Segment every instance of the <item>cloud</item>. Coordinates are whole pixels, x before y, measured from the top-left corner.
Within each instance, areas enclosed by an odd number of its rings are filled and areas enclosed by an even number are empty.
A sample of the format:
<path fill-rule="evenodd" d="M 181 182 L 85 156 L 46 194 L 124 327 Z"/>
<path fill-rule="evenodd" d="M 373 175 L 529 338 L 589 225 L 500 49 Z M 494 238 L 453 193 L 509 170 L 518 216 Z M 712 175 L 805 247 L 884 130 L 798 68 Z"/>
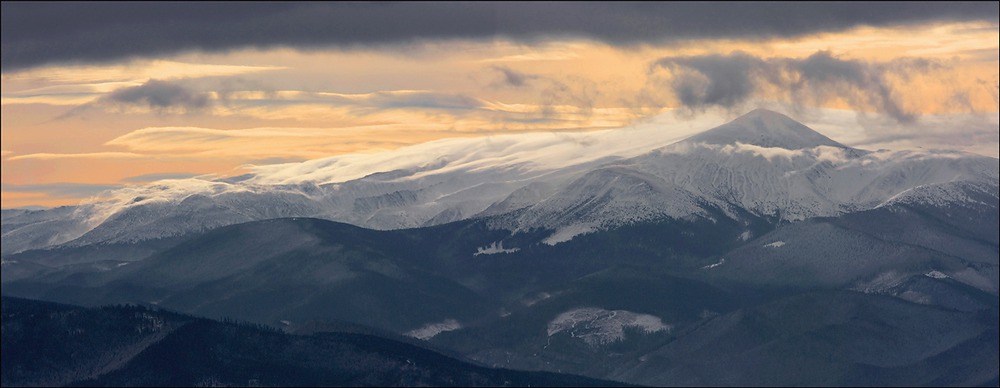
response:
<path fill-rule="evenodd" d="M 820 51 L 803 60 L 786 60 L 801 79 L 792 85 L 794 90 L 805 90 L 815 95 L 822 95 L 821 99 L 849 96 L 856 108 L 874 107 L 879 111 L 892 117 L 901 122 L 913 122 L 915 113 L 905 111 L 893 96 L 894 92 L 885 78 L 885 74 L 893 70 L 857 60 L 845 60 L 834 58 L 829 51 Z M 930 66 L 927 61 L 917 61 L 906 65 L 901 62 L 895 62 L 893 67 L 914 67 L 917 72 Z M 895 72 L 905 74 L 905 70 Z"/>
<path fill-rule="evenodd" d="M 322 111 L 337 112 L 345 116 L 340 119 L 347 119 L 379 112 L 394 110 L 409 110 L 423 112 L 431 110 L 459 114 L 488 108 L 488 103 L 480 99 L 463 94 L 440 92 L 425 90 L 387 90 L 368 93 L 353 94 L 329 92 L 271 91 L 267 92 L 253 91 L 227 92 L 225 105 L 237 113 L 254 114 L 253 108 L 262 108 L 266 110 L 280 110 L 284 109 L 299 110 L 292 115 L 297 115 L 305 108 L 315 107 Z"/>
<path fill-rule="evenodd" d="M 785 98 L 799 110 L 809 104 L 821 105 L 842 100 L 854 109 L 862 111 L 873 110 L 889 116 L 902 123 L 912 123 L 917 115 L 904 107 L 892 79 L 905 82 L 914 74 L 945 66 L 939 63 L 923 59 L 897 60 L 885 63 L 878 63 L 837 58 L 828 51 L 819 51 L 806 58 L 763 58 L 739 51 L 726 55 L 708 55 L 660 58 L 654 65 L 669 71 L 670 90 L 682 106 L 688 109 L 700 111 L 710 107 L 720 107 L 735 110 L 745 110 L 746 106 L 756 100 L 774 98 L 776 93 L 789 93 Z"/>
<path fill-rule="evenodd" d="M 814 3 L 742 2 L 733 3 L 559 2 L 517 3 L 495 2 L 427 2 L 361 3 L 352 2 L 224 3 L 163 2 L 159 3 L 67 3 L 3 2 L 0 56 L 5 73 L 48 63 L 74 61 L 103 61 L 141 56 L 152 56 L 189 50 L 218 51 L 249 47 L 293 46 L 299 48 L 403 43 L 437 39 L 487 39 L 501 36 L 527 41 L 556 37 L 582 37 L 618 44 L 643 44 L 695 38 L 746 38 L 793 37 L 822 32 L 838 31 L 862 25 L 879 26 L 950 21 L 999 21 L 997 2 Z"/>
<path fill-rule="evenodd" d="M 269 158 L 259 159 L 248 161 L 247 166 L 268 165 L 282 164 L 295 163 L 300 163 L 306 161 L 307 159 L 300 157 L 273 157 Z"/>
<path fill-rule="evenodd" d="M 580 114 L 585 117 L 591 115 L 594 110 L 595 101 L 601 93 L 596 82 L 579 76 L 558 76 L 535 74 L 519 71 L 503 65 L 492 65 L 487 68 L 501 77 L 489 83 L 489 87 L 496 89 L 510 88 L 531 90 L 524 90 L 540 98 L 535 105 L 535 112 L 541 115 L 529 120 L 538 120 L 555 119 L 570 112 Z M 574 109 L 567 110 L 567 106 Z"/>
<path fill-rule="evenodd" d="M 976 114 L 962 113 L 946 115 L 929 115 L 922 117 L 920 121 L 901 127 L 885 120 L 870 118 L 861 122 L 865 127 L 868 136 L 857 141 L 855 145 L 862 148 L 875 149 L 883 148 L 892 149 L 914 148 L 959 150 L 994 157 L 1000 155 L 1000 113 L 995 112 L 988 114 Z"/>
<path fill-rule="evenodd" d="M 389 90 L 356 94 L 328 92 L 277 91 L 267 94 L 255 92 L 230 93 L 224 109 L 217 109 L 212 113 L 220 115 L 235 114 L 263 119 L 292 119 L 330 129 L 369 126 L 410 126 L 415 133 L 427 130 L 437 131 L 441 136 L 472 132 L 486 132 L 512 130 L 576 130 L 625 125 L 631 117 L 623 109 L 594 107 L 594 100 L 599 94 L 595 83 L 580 77 L 566 77 L 565 81 L 538 75 L 526 75 L 532 77 L 529 93 L 538 100 L 524 103 L 507 104 L 494 100 L 487 100 L 460 93 L 438 92 L 426 90 Z"/>
<path fill-rule="evenodd" d="M 120 188 L 122 185 L 93 184 L 73 183 L 57 183 L 35 184 L 18 185 L 14 184 L 2 183 L 0 186 L 0 191 L 5 192 L 32 193 L 43 193 L 52 198 L 72 198 L 91 197 L 106 191 Z"/>
<path fill-rule="evenodd" d="M 161 112 L 168 111 L 193 112 L 204 110 L 212 105 L 212 100 L 205 94 L 193 91 L 176 83 L 152 79 L 142 85 L 115 90 L 109 94 L 100 98 L 98 102 L 104 104 L 147 107 L 152 110 Z"/>
<path fill-rule="evenodd" d="M 314 158 L 366 148 L 394 148 L 415 140 L 394 140 L 408 137 L 419 139 L 419 130 L 410 126 L 385 125 L 345 128 L 256 128 L 228 130 L 194 127 L 151 127 L 133 131 L 106 142 L 110 146 L 120 146 L 137 152 L 163 154 L 180 157 L 235 157 L 247 159 L 262 159 L 276 157 L 301 157 Z"/>
<path fill-rule="evenodd" d="M 742 52 L 737 52 L 730 55 L 709 55 L 685 57 L 670 57 L 660 59 L 657 64 L 671 71 L 673 75 L 671 85 L 674 93 L 683 106 L 690 108 L 702 108 L 710 106 L 732 107 L 741 104 L 754 95 L 758 88 L 756 84 L 759 74 L 769 68 L 764 60 Z"/>
<path fill-rule="evenodd" d="M 94 152 L 92 153 L 37 153 L 14 156 L 6 159 L 11 161 L 18 160 L 43 160 L 66 159 L 123 159 L 144 158 L 148 156 L 130 152 Z"/>
<path fill-rule="evenodd" d="M 119 89 L 122 85 L 137 86 L 150 79 L 167 80 L 234 76 L 287 69 L 279 66 L 221 65 L 222 64 L 189 63 L 156 59 L 149 60 L 136 60 L 125 63 L 84 65 L 34 69 L 19 72 L 17 77 L 9 79 L 43 80 L 53 83 L 46 92 L 59 92 L 71 88 L 77 91 L 103 93 Z"/>
<path fill-rule="evenodd" d="M 504 86 L 517 88 L 525 86 L 529 82 L 538 78 L 538 76 L 536 75 L 520 72 L 503 65 L 494 65 L 489 68 L 501 74 L 501 79 L 492 84 L 493 86 L 500 87 Z"/>
<path fill-rule="evenodd" d="M 454 94 L 425 91 L 417 91 L 406 93 L 376 93 L 369 98 L 367 102 L 380 109 L 414 108 L 425 109 L 460 110 L 470 110 L 482 108 L 484 105 L 481 100 L 476 98 L 458 94 Z"/>
<path fill-rule="evenodd" d="M 922 115 L 919 120 L 903 124 L 886 115 L 860 112 L 842 109 L 818 109 L 805 117 L 790 111 L 786 111 L 810 127 L 848 146 L 869 150 L 887 149 L 898 150 L 919 148 L 968 152 L 997 158 L 1000 151 L 1000 112 L 980 113 L 951 113 Z"/>
<path fill-rule="evenodd" d="M 150 174 L 146 174 L 135 176 L 127 177 L 120 180 L 121 182 L 130 183 L 145 183 L 169 179 L 185 179 L 198 176 L 203 174 L 183 173 L 152 173 Z"/>

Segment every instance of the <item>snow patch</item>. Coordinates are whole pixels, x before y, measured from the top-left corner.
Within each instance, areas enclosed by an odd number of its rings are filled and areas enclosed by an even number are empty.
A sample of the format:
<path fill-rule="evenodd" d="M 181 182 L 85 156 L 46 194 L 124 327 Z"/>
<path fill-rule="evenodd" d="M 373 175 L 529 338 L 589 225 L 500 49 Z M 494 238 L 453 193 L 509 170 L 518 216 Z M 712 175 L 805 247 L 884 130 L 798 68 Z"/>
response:
<path fill-rule="evenodd" d="M 774 248 L 778 248 L 787 244 L 783 241 L 777 241 L 764 245 L 763 246 L 763 247 Z"/>
<path fill-rule="evenodd" d="M 745 231 L 739 236 L 739 240 L 742 241 L 747 241 L 752 237 L 752 233 L 748 230 L 746 231 Z"/>
<path fill-rule="evenodd" d="M 428 340 L 443 332 L 452 331 L 462 328 L 462 325 L 457 321 L 453 319 L 448 319 L 437 323 L 430 323 L 406 333 L 404 335 L 424 340 Z"/>
<path fill-rule="evenodd" d="M 519 251 L 519 248 L 511 248 L 507 249 L 503 248 L 503 242 L 502 241 L 498 242 L 494 242 L 490 245 L 486 247 L 477 247 L 477 252 L 473 256 L 494 254 L 503 253 L 513 253 Z"/>
<path fill-rule="evenodd" d="M 942 279 L 951 278 L 951 276 L 936 270 L 932 270 L 932 271 L 926 273 L 923 275 L 936 279 Z"/>
<path fill-rule="evenodd" d="M 931 305 L 935 303 L 932 297 L 919 291 L 907 290 L 898 295 L 899 298 L 915 303 L 920 304 L 927 305 Z"/>
<path fill-rule="evenodd" d="M 529 298 L 521 302 L 526 306 L 531 306 L 541 301 L 549 298 L 553 296 L 549 293 L 545 292 L 541 292 L 534 297 L 533 298 Z"/>
<path fill-rule="evenodd" d="M 709 269 L 717 267 L 725 263 L 725 258 L 722 258 L 716 263 L 705 266 L 700 269 Z"/>
<path fill-rule="evenodd" d="M 872 294 L 877 294 L 886 292 L 886 291 L 903 283 L 906 279 L 908 275 L 904 273 L 900 273 L 895 271 L 890 271 L 881 273 L 871 280 L 857 283 L 851 290 Z"/>
<path fill-rule="evenodd" d="M 544 243 L 548 245 L 553 246 L 560 243 L 569 241 L 576 236 L 593 232 L 598 230 L 596 225 L 589 223 L 583 223 L 581 224 L 574 224 L 560 228 L 554 233 L 542 241 Z"/>
<path fill-rule="evenodd" d="M 607 344 L 624 339 L 624 328 L 629 327 L 639 328 L 648 334 L 663 331 L 669 332 L 674 326 L 664 324 L 660 318 L 652 315 L 636 313 L 624 310 L 610 310 L 592 308 L 581 308 L 567 311 L 559 315 L 548 324 L 547 332 L 549 336 L 565 331 L 569 332 L 571 337 L 580 339 L 593 346 Z"/>

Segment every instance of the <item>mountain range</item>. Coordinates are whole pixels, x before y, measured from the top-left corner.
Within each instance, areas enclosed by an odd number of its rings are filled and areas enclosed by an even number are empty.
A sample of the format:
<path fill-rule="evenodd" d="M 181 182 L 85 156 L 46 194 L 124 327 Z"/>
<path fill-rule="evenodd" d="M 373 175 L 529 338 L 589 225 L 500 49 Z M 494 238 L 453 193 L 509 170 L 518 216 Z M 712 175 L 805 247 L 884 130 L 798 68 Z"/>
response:
<path fill-rule="evenodd" d="M 108 192 L 101 201 L 47 210 L 3 210 L 3 295 L 85 305 L 133 304 L 214 318 L 228 317 L 293 332 L 348 324 L 408 337 L 492 367 L 557 372 L 644 385 L 996 385 L 998 373 L 998 290 L 1000 286 L 1000 169 L 996 158 L 938 150 L 872 151 L 847 147 L 781 114 L 761 109 L 685 139 L 670 139 L 668 131 L 624 130 L 569 134 L 529 134 L 442 140 L 376 154 L 344 156 L 257 168 L 250 174 L 231 178 L 170 180 Z"/>
<path fill-rule="evenodd" d="M 211 181 L 199 179 L 167 180 L 106 193 L 107 201 L 48 210 L 4 210 L 3 255 L 9 255 L 23 250 L 161 239 L 243 222 L 284 217 L 314 217 L 382 230 L 429 226 L 466 219 L 505 215 L 502 227 L 513 231 L 544 227 L 555 231 L 549 241 L 560 241 L 579 233 L 646 220 L 708 217 L 709 208 L 722 210 L 728 218 L 739 219 L 739 212 L 794 221 L 817 216 L 832 216 L 879 207 L 894 201 L 961 201 L 970 191 L 988 194 L 997 184 L 998 168 L 993 158 L 950 152 L 912 151 L 865 151 L 844 146 L 779 113 L 759 109 L 718 127 L 674 143 L 651 130 L 611 131 L 577 134 L 524 134 L 472 139 L 446 139 L 373 155 L 350 155 L 290 164 L 260 167 L 256 173 Z"/>

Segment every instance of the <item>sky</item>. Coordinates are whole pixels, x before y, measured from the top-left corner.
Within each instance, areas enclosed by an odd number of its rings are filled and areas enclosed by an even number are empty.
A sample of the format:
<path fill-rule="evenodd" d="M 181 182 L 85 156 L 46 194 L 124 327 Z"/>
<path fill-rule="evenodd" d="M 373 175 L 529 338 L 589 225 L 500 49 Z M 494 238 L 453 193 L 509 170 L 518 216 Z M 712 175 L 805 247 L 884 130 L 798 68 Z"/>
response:
<path fill-rule="evenodd" d="M 276 2 L 107 2 L 2 2 L 0 121 L 3 207 L 75 205 L 107 190 L 168 179 L 238 175 L 255 166 L 311 160 L 334 155 L 374 153 L 437 139 L 534 132 L 579 132 L 655 125 L 683 136 L 695 123 L 707 130 L 760 106 L 782 112 L 845 144 L 864 149 L 939 148 L 997 157 L 1000 149 L 1000 13 L 997 2 L 737 2 L 529 2 Z"/>

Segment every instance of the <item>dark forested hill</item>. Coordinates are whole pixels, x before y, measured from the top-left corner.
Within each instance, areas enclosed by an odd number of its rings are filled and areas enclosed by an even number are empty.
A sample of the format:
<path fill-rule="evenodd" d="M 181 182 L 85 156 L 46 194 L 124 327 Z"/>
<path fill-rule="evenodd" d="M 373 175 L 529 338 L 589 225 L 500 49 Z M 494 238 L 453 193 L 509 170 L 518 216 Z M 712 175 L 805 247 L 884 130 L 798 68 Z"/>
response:
<path fill-rule="evenodd" d="M 530 386 L 603 386 L 617 383 L 561 374 L 486 368 L 445 356 L 417 346 L 374 336 L 354 333 L 318 333 L 308 336 L 292 335 L 261 325 L 217 321 L 129 305 L 88 308 L 17 298 L 2 297 L 2 386 L 201 386 Z"/>

